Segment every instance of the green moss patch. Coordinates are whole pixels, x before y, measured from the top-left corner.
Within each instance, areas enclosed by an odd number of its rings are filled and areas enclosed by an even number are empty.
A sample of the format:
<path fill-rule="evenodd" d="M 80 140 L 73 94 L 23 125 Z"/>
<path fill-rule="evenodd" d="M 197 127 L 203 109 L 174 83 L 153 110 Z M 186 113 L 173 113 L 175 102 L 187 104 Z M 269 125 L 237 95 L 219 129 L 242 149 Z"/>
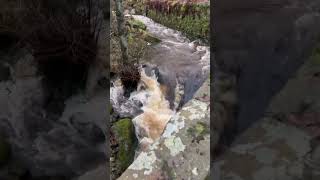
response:
<path fill-rule="evenodd" d="M 188 128 L 187 132 L 189 136 L 193 137 L 193 141 L 195 141 L 199 143 L 199 141 L 204 140 L 204 137 L 203 136 L 209 133 L 210 133 L 210 129 L 209 129 L 208 125 L 202 122 L 197 122 L 196 124 L 189 128 Z"/>
<path fill-rule="evenodd" d="M 129 24 L 132 28 L 136 28 L 140 29 L 145 30 L 147 29 L 146 25 L 142 22 L 138 20 L 134 19 L 130 19 L 128 22 Z"/>
<path fill-rule="evenodd" d="M 145 41 L 146 41 L 152 44 L 156 44 L 161 42 L 161 40 L 157 38 L 146 32 L 147 33 L 144 33 L 143 37 Z"/>
<path fill-rule="evenodd" d="M 128 22 L 129 27 L 128 40 L 129 46 L 135 44 L 139 43 L 143 46 L 144 45 L 148 42 L 148 43 L 155 44 L 161 42 L 161 40 L 153 36 L 147 32 L 147 28 L 145 24 L 142 22 L 138 20 L 133 19 L 129 19 Z"/>
<path fill-rule="evenodd" d="M 118 152 L 116 156 L 116 162 L 121 170 L 123 171 L 133 162 L 135 153 L 135 150 L 137 146 L 137 140 L 135 135 L 133 123 L 132 123 L 131 119 L 125 118 L 126 119 L 121 119 L 114 123 L 112 130 L 114 132 L 117 142 L 119 143 Z"/>

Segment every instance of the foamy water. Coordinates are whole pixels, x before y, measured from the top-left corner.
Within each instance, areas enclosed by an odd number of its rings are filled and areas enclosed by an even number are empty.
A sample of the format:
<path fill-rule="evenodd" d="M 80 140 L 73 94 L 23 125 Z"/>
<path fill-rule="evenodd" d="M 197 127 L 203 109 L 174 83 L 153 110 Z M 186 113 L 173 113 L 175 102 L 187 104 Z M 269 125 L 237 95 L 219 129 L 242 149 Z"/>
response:
<path fill-rule="evenodd" d="M 167 123 L 170 119 L 174 112 L 170 108 L 169 102 L 166 100 L 164 95 L 160 88 L 160 84 L 157 81 L 155 75 L 151 77 L 147 76 L 144 71 L 141 71 L 141 83 L 145 84 L 146 90 L 145 90 L 148 95 L 144 105 L 142 106 L 143 113 L 134 118 L 133 122 L 135 126 L 136 132 L 137 137 L 140 142 L 145 138 L 147 138 L 149 143 L 153 141 L 160 137 Z"/>
<path fill-rule="evenodd" d="M 123 93 L 124 93 L 122 85 L 118 80 L 114 82 L 114 86 L 111 88 L 110 93 L 111 103 L 114 109 L 120 114 L 134 114 L 135 108 L 140 108 L 143 112 L 132 119 L 133 123 L 135 127 L 135 131 L 137 138 L 140 142 L 146 142 L 151 143 L 155 140 L 160 137 L 167 123 L 170 119 L 174 112 L 170 107 L 169 103 L 166 99 L 162 91 L 154 72 L 152 76 L 147 76 L 143 68 L 141 68 L 141 79 L 138 86 L 138 90 L 132 93 L 128 99 L 122 104 L 120 100 L 125 97 L 123 97 Z M 142 104 L 142 107 L 139 106 Z"/>

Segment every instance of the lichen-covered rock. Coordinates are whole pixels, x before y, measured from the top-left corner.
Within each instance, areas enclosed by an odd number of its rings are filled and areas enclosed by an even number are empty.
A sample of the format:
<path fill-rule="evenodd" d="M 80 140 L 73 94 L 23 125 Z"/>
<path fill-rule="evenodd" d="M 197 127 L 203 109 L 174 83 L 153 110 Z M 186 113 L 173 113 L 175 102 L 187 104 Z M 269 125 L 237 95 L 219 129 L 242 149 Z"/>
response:
<path fill-rule="evenodd" d="M 137 146 L 137 141 L 135 136 L 134 127 L 132 121 L 133 120 L 126 118 L 128 119 L 121 119 L 114 123 L 112 129 L 112 130 L 115 135 L 115 137 L 119 144 L 119 148 L 116 157 L 116 162 L 121 171 L 124 171 L 132 162 L 134 158 L 135 150 Z"/>

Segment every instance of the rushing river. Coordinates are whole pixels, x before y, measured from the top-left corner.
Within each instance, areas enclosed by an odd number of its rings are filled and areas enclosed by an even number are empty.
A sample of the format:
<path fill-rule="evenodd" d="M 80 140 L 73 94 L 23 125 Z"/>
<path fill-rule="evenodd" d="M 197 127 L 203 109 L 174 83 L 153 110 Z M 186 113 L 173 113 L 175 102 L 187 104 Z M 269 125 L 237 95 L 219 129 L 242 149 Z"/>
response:
<path fill-rule="evenodd" d="M 160 136 L 169 120 L 179 108 L 188 101 L 202 84 L 209 77 L 210 57 L 209 46 L 200 46 L 199 40 L 191 42 L 179 32 L 171 29 L 159 24 L 144 16 L 133 15 L 134 18 L 143 22 L 147 27 L 147 31 L 152 35 L 160 39 L 161 42 L 148 48 L 145 56 L 142 61 L 141 72 L 141 79 L 137 90 L 130 95 L 129 100 L 123 96 L 124 92 L 120 81 L 116 80 L 112 82 L 112 86 L 110 92 L 111 103 L 116 113 L 121 117 L 131 117 L 135 126 L 137 137 L 140 143 L 151 143 Z"/>

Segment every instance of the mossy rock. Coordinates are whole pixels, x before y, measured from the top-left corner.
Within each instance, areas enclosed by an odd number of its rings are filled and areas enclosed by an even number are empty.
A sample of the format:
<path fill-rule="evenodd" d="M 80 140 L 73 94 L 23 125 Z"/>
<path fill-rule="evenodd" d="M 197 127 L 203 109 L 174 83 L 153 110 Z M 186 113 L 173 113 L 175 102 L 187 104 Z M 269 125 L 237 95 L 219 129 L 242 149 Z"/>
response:
<path fill-rule="evenodd" d="M 6 164 L 7 164 L 8 161 L 10 157 L 10 146 L 4 138 L 0 136 L 0 167 Z"/>
<path fill-rule="evenodd" d="M 122 171 L 123 171 L 133 162 L 135 153 L 135 150 L 137 146 L 137 140 L 135 135 L 134 126 L 131 119 L 127 118 L 123 119 L 121 119 L 114 123 L 112 130 L 114 132 L 115 136 L 116 139 L 119 144 L 119 150 L 116 156 L 116 162 L 121 170 Z"/>
<path fill-rule="evenodd" d="M 146 30 L 147 29 L 146 25 L 142 22 L 138 20 L 132 19 L 128 21 L 130 22 L 129 23 L 131 27 L 139 29 Z"/>
<path fill-rule="evenodd" d="M 161 40 L 153 36 L 148 33 L 145 33 L 144 36 L 145 41 L 146 41 L 152 44 L 160 43 L 161 41 Z"/>

